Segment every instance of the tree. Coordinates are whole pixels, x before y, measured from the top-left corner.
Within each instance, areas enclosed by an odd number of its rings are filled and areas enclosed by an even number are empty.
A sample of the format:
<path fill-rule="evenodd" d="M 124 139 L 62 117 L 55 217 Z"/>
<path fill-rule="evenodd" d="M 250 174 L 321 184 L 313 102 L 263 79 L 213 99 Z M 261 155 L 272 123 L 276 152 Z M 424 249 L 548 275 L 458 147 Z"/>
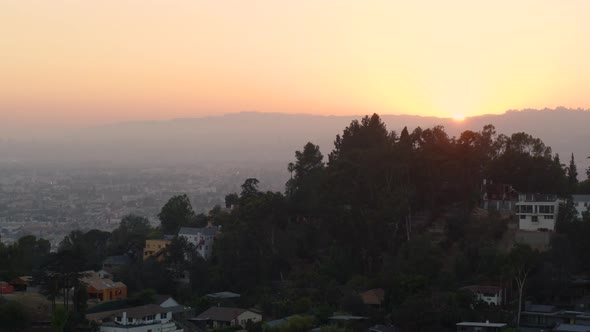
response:
<path fill-rule="evenodd" d="M 30 322 L 30 318 L 27 313 L 26 309 L 19 303 L 15 301 L 10 301 L 4 302 L 0 301 L 0 330 L 5 331 L 20 331 L 24 329 L 28 326 Z M 0 300 L 2 299 L 0 295 Z"/>
<path fill-rule="evenodd" d="M 67 310 L 63 307 L 58 307 L 53 313 L 51 320 L 51 325 L 54 331 L 57 332 L 63 332 L 65 327 L 68 320 L 68 314 Z"/>
<path fill-rule="evenodd" d="M 573 192 L 578 182 L 577 176 L 578 176 L 577 168 L 575 162 L 574 155 L 572 152 L 571 159 L 569 165 L 567 169 L 568 181 L 570 192 L 570 193 Z"/>
<path fill-rule="evenodd" d="M 191 224 L 194 220 L 195 216 L 189 197 L 185 194 L 181 195 L 173 196 L 162 208 L 158 216 L 161 222 L 162 231 L 166 234 L 176 234 L 181 227 Z"/>
<path fill-rule="evenodd" d="M 518 291 L 518 302 L 517 321 L 516 325 L 520 328 L 520 319 L 522 308 L 522 303 L 527 279 L 538 263 L 539 257 L 538 251 L 534 251 L 530 246 L 522 244 L 516 244 L 509 253 L 507 259 L 507 269 L 509 276 L 511 276 L 516 283 Z"/>
<path fill-rule="evenodd" d="M 230 208 L 237 205 L 239 202 L 239 197 L 237 193 L 233 193 L 225 196 L 225 204 L 226 208 Z"/>
<path fill-rule="evenodd" d="M 117 254 L 126 253 L 130 251 L 134 253 L 138 253 L 142 251 L 147 237 L 151 230 L 148 219 L 144 217 L 131 214 L 123 217 L 118 228 L 113 231 L 110 241 L 110 250 L 112 254 Z"/>
<path fill-rule="evenodd" d="M 240 196 L 242 199 L 251 197 L 259 194 L 258 188 L 259 180 L 255 178 L 249 178 L 241 185 L 242 191 Z"/>

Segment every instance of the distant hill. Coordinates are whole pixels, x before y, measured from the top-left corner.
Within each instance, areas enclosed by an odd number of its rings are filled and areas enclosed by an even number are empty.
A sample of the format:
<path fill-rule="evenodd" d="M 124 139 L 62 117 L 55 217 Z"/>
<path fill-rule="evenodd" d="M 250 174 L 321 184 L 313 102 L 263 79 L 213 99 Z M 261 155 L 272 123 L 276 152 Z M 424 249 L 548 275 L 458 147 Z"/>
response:
<path fill-rule="evenodd" d="M 157 164 L 168 164 L 201 162 L 210 164 L 223 163 L 240 163 L 256 165 L 273 164 L 285 164 L 294 159 L 294 150 L 301 149 L 308 140 L 319 145 L 324 155 L 331 151 L 335 135 L 339 133 L 354 119 L 360 119 L 361 116 L 323 116 L 315 115 L 244 112 L 210 117 L 147 122 L 130 122 L 89 128 L 75 132 L 64 133 L 61 138 L 42 142 L 17 143 L 13 142 L 0 142 L 0 160 L 18 160 L 62 162 L 77 161 L 107 161 L 128 164 L 140 163 Z M 417 126 L 425 128 L 443 124 L 450 136 L 457 136 L 464 130 L 480 130 L 485 124 L 494 124 L 498 133 L 508 134 L 523 131 L 540 138 L 556 152 L 560 154 L 562 162 L 567 163 L 572 152 L 576 155 L 580 176 L 589 165 L 587 157 L 590 153 L 590 110 L 555 109 L 510 111 L 500 115 L 485 115 L 467 118 L 460 122 L 448 118 L 426 117 L 407 115 L 381 115 L 390 130 L 400 131 L 406 125 L 411 132 Z"/>

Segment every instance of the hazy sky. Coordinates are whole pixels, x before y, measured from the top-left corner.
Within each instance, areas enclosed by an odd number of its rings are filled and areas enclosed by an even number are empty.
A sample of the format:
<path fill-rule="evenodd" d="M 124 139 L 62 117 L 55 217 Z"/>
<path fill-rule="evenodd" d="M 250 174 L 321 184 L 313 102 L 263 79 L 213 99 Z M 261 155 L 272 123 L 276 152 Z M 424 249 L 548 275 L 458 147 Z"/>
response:
<path fill-rule="evenodd" d="M 128 0 L 72 1 L 60 0 L 1 0 L 0 5 L 0 130 L 6 131 L 27 125 L 57 128 L 132 120 L 190 117 L 248 110 L 326 114 L 362 114 L 370 112 L 452 116 L 500 113 L 508 109 L 555 107 L 590 107 L 590 41 L 590 1 L 516 0 L 475 1 L 471 0 L 420 1 L 272 0 L 266 1 Z"/>

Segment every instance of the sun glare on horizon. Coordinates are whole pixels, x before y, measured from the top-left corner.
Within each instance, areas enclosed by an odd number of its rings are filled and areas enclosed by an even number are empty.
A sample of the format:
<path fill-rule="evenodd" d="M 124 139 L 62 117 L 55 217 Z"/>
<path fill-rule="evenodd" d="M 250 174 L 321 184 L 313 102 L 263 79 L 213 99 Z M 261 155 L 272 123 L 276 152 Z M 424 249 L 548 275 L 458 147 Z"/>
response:
<path fill-rule="evenodd" d="M 453 120 L 457 122 L 461 122 L 465 120 L 465 115 L 461 114 L 454 114 L 452 117 Z"/>

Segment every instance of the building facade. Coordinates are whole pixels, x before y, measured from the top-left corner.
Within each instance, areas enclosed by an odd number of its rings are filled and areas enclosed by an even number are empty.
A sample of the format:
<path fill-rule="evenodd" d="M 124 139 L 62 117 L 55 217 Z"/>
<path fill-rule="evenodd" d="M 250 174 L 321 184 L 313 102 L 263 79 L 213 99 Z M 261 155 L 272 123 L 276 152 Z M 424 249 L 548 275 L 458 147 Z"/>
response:
<path fill-rule="evenodd" d="M 99 323 L 99 332 L 183 332 L 183 330 L 178 328 L 172 317 L 172 310 L 169 308 L 164 308 L 157 305 L 152 304 L 142 306 L 100 313 L 86 315 L 86 319 Z"/>
<path fill-rule="evenodd" d="M 164 258 L 162 254 L 164 250 L 171 242 L 170 240 L 162 239 L 147 239 L 143 251 L 143 261 L 151 257 L 155 257 L 160 262 Z"/>
<path fill-rule="evenodd" d="M 554 231 L 559 209 L 559 201 L 556 195 L 536 194 L 519 194 L 519 199 L 516 205 L 516 213 L 519 223 L 519 229 L 529 231 Z"/>
<path fill-rule="evenodd" d="M 115 282 L 112 280 L 107 278 L 103 278 L 96 272 L 92 271 L 83 272 L 87 275 L 79 280 L 87 286 L 88 297 L 104 301 L 123 299 L 127 298 L 127 288 L 125 284 L 121 282 Z"/>
<path fill-rule="evenodd" d="M 211 256 L 213 248 L 213 245 L 215 238 L 220 232 L 220 228 L 217 226 L 208 225 L 207 227 L 202 228 L 198 228 L 182 227 L 178 233 L 178 237 L 182 237 L 186 239 L 187 242 L 195 246 L 196 250 L 199 255 L 205 259 L 209 259 Z"/>
<path fill-rule="evenodd" d="M 588 212 L 588 208 L 590 207 L 590 195 L 572 195 L 573 202 L 575 207 L 578 214 L 578 219 L 583 219 L 584 213 Z"/>

